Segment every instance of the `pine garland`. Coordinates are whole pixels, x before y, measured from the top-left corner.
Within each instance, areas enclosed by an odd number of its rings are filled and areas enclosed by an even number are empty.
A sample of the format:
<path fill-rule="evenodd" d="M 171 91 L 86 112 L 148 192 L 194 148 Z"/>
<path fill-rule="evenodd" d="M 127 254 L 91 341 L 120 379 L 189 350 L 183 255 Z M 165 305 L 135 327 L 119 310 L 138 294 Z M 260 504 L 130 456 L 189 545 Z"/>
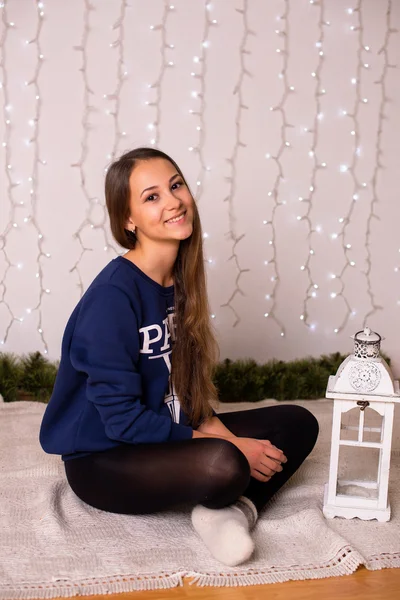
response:
<path fill-rule="evenodd" d="M 217 365 L 214 377 L 214 382 L 218 390 L 220 402 L 255 402 L 268 398 L 279 400 L 314 399 L 324 397 L 329 375 L 334 375 L 346 356 L 338 352 L 318 358 L 308 358 L 286 362 L 273 360 L 261 365 L 251 359 L 233 361 L 228 358 Z M 27 399 L 47 403 L 50 398 L 60 362 L 51 362 L 38 352 L 20 357 L 10 353 L 0 353 L 0 393 L 6 402 Z M 386 356 L 382 357 L 390 364 L 390 359 Z"/>
<path fill-rule="evenodd" d="M 59 364 L 58 362 L 51 362 L 40 354 L 40 352 L 31 353 L 26 356 L 18 357 L 11 353 L 0 353 L 0 392 L 5 402 L 9 402 L 24 399 L 35 400 L 47 403 L 49 401 L 53 388 Z"/>

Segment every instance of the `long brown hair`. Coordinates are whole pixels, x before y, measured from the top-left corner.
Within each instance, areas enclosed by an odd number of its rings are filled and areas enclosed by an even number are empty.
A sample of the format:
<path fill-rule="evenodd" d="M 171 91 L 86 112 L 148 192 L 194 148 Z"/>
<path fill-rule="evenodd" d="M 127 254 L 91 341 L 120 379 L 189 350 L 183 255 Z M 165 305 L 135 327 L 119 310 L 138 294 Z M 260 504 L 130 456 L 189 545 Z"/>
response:
<path fill-rule="evenodd" d="M 173 384 L 183 410 L 195 428 L 212 416 L 210 401 L 214 403 L 217 399 L 217 391 L 213 382 L 214 369 L 220 354 L 211 323 L 205 276 L 201 223 L 196 203 L 193 201 L 193 231 L 190 237 L 181 241 L 173 271 L 175 302 L 176 338 L 173 342 L 171 375 Z M 105 193 L 112 234 L 117 242 L 124 248 L 133 249 L 136 244 L 136 235 L 124 228 L 129 216 L 130 191 L 129 178 L 138 161 L 144 161 L 159 158 L 167 160 L 174 166 L 187 186 L 187 183 L 179 167 L 170 156 L 154 148 L 138 148 L 124 154 L 108 168 L 105 183 Z"/>

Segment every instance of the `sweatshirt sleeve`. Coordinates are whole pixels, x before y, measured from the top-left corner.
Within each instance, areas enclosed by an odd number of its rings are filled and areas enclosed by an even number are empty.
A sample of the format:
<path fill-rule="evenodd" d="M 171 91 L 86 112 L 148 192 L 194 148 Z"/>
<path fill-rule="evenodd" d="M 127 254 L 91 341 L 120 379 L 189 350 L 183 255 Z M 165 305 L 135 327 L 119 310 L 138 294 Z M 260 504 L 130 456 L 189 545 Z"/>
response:
<path fill-rule="evenodd" d="M 138 369 L 140 352 L 140 338 L 135 311 L 130 298 L 122 290 L 112 285 L 102 285 L 89 290 L 82 304 L 71 342 L 70 357 L 73 367 L 87 375 L 87 398 L 95 406 L 105 427 L 106 434 L 110 439 L 127 443 L 155 443 L 178 440 L 191 439 L 193 434 L 192 428 L 182 424 L 174 423 L 170 417 L 158 414 L 141 403 L 142 392 L 141 377 Z"/>

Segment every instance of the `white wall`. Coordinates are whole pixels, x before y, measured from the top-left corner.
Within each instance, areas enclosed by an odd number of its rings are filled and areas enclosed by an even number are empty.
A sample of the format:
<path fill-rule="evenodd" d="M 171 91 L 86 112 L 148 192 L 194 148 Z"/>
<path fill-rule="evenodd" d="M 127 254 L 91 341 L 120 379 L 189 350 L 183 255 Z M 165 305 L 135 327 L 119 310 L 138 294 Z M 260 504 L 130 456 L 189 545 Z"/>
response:
<path fill-rule="evenodd" d="M 173 156 L 181 166 L 197 196 L 206 238 L 210 300 L 223 358 L 252 357 L 261 362 L 273 357 L 285 359 L 353 349 L 350 336 L 367 323 L 386 338 L 382 348 L 394 359 L 394 371 L 400 374 L 400 255 L 398 174 L 400 149 L 400 84 L 398 69 L 389 67 L 400 62 L 400 2 L 396 0 L 216 0 L 207 5 L 202 0 L 91 0 L 55 0 L 36 5 L 29 0 L 8 0 L 2 7 L 1 125 L 0 288 L 0 349 L 18 354 L 38 350 L 58 359 L 62 333 L 72 309 L 96 273 L 121 250 L 112 243 L 105 217 L 103 187 L 105 168 L 112 157 L 138 145 L 154 144 Z"/>

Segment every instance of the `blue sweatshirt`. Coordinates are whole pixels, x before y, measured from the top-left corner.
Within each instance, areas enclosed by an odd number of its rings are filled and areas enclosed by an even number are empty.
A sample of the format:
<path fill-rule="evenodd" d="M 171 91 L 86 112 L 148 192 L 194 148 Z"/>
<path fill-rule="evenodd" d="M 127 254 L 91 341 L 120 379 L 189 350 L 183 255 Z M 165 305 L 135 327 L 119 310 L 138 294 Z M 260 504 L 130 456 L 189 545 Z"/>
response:
<path fill-rule="evenodd" d="M 120 256 L 114 259 L 99 273 L 75 308 L 67 324 L 62 341 L 61 359 L 52 396 L 46 408 L 40 430 L 40 444 L 47 453 L 59 454 L 66 460 L 111 448 L 124 443 L 135 444 L 191 439 L 193 431 L 170 384 L 172 340 L 175 334 L 174 317 L 174 286 L 164 287 L 150 278 L 129 260 Z"/>

